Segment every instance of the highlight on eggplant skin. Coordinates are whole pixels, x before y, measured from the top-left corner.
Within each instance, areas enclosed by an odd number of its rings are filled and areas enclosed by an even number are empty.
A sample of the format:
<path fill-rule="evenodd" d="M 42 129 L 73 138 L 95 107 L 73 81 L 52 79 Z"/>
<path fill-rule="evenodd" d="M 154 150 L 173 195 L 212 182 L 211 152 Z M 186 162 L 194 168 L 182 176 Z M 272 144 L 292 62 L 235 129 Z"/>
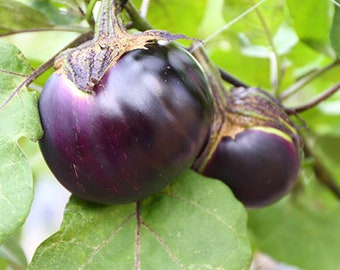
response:
<path fill-rule="evenodd" d="M 194 170 L 208 177 L 223 181 L 231 189 L 235 196 L 239 200 L 247 207 L 253 208 L 267 206 L 279 200 L 291 191 L 297 181 L 299 173 L 302 148 L 302 143 L 294 124 L 289 118 L 280 102 L 263 90 L 256 88 L 248 88 L 238 87 L 225 94 L 225 106 L 218 108 L 211 130 L 210 139 L 205 149 L 193 166 Z"/>
<path fill-rule="evenodd" d="M 39 143 L 41 151 L 49 167 L 60 183 L 74 195 L 88 201 L 107 204 L 127 203 L 140 200 L 160 190 L 185 170 L 190 168 L 198 154 L 201 152 L 207 137 L 212 119 L 213 108 L 209 85 L 199 64 L 189 53 L 177 46 L 153 44 L 148 45 L 148 49 L 137 49 L 124 54 L 94 87 L 92 92 L 82 91 L 62 73 L 53 73 L 43 88 L 39 101 L 39 112 L 44 134 Z"/>

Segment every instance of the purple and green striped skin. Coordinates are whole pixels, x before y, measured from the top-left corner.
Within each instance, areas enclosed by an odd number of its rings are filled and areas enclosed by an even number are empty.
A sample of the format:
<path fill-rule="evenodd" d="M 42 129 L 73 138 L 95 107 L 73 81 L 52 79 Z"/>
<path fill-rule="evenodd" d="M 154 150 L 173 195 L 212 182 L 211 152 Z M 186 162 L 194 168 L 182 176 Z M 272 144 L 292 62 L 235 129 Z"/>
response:
<path fill-rule="evenodd" d="M 76 196 L 88 201 L 107 204 L 127 203 L 140 200 L 162 189 L 181 173 L 190 167 L 204 146 L 208 135 L 213 111 L 210 90 L 203 71 L 191 55 L 182 49 L 173 46 L 149 45 L 147 50 L 139 49 L 128 52 L 112 66 L 91 92 L 80 91 L 63 73 L 54 73 L 47 82 L 41 94 L 39 105 L 40 116 L 44 132 L 39 144 L 47 164 L 60 183 Z"/>

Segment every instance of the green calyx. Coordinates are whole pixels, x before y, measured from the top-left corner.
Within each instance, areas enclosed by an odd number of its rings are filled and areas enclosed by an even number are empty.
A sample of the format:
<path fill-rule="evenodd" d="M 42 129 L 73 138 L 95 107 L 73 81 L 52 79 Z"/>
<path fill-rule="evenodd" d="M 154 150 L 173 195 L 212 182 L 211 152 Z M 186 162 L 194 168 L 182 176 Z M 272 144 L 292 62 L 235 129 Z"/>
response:
<path fill-rule="evenodd" d="M 256 130 L 264 132 L 269 134 L 273 134 L 278 136 L 286 140 L 287 141 L 292 143 L 293 141 L 292 137 L 287 134 L 288 133 L 283 132 L 280 130 L 275 128 L 262 126 L 256 126 L 248 129 L 255 130 Z"/>

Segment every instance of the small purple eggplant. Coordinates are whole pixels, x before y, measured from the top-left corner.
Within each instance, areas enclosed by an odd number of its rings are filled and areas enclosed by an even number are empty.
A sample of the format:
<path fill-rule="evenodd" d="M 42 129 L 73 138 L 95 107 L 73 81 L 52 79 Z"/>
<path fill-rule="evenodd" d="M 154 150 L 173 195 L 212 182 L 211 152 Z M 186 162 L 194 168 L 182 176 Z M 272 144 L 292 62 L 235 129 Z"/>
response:
<path fill-rule="evenodd" d="M 262 207 L 274 203 L 288 193 L 293 187 L 297 180 L 300 166 L 301 140 L 297 133 L 295 126 L 289 118 L 281 104 L 268 93 L 257 88 L 244 88 L 240 87 L 233 89 L 223 96 L 225 103 L 217 102 L 218 109 L 207 147 L 192 168 L 206 176 L 221 180 L 228 185 L 238 199 L 247 207 Z"/>

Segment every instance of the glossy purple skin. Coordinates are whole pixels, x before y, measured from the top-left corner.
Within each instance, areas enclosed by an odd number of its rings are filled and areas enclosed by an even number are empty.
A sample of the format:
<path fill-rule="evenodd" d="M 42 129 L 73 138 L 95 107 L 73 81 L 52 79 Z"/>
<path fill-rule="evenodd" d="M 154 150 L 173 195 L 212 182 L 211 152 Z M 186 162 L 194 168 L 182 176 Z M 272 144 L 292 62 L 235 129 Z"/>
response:
<path fill-rule="evenodd" d="M 298 175 L 300 162 L 299 159 L 299 153 L 294 143 L 283 138 L 278 135 L 255 129 L 249 129 L 240 133 L 233 139 L 229 137 L 224 137 L 221 141 L 202 173 L 209 177 L 221 180 L 227 184 L 233 192 L 235 196 L 247 207 L 262 207 L 273 203 L 281 198 L 289 192 L 296 182 Z"/>
<path fill-rule="evenodd" d="M 54 73 L 47 82 L 41 94 L 39 105 L 40 114 L 44 135 L 40 141 L 40 148 L 49 167 L 61 184 L 76 196 L 89 201 L 107 204 L 126 203 L 140 200 L 160 190 L 191 165 L 203 147 L 208 133 L 212 115 L 212 102 L 206 79 L 196 61 L 184 50 L 167 46 L 153 45 L 147 50 L 135 50 L 126 54 L 108 71 L 94 90 L 96 94 L 86 93 L 79 90 L 63 75 Z"/>

